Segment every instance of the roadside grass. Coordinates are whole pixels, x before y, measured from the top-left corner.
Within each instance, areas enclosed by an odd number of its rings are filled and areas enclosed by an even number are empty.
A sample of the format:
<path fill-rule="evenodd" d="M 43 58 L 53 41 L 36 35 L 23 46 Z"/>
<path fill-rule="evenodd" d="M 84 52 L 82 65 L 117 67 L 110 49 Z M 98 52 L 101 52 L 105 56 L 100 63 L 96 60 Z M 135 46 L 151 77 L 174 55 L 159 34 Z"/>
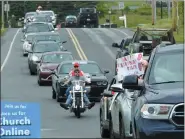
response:
<path fill-rule="evenodd" d="M 6 28 L 1 28 L 1 36 L 4 36 L 2 35 L 6 32 Z"/>
<path fill-rule="evenodd" d="M 155 25 L 147 24 L 143 25 L 144 28 L 166 28 L 170 29 L 172 26 L 172 20 L 170 19 L 160 19 L 162 20 L 158 20 Z M 174 31 L 174 36 L 177 43 L 184 43 L 184 25 L 181 24 L 179 27 L 178 31 Z"/>
<path fill-rule="evenodd" d="M 156 23 L 155 25 L 152 25 L 152 16 L 150 15 L 143 15 L 132 12 L 130 12 L 126 15 L 127 19 L 127 28 L 132 28 L 130 29 L 135 30 L 137 27 L 138 26 L 146 28 L 165 28 L 170 29 L 172 26 L 172 21 L 171 19 L 167 19 L 167 16 L 162 17 L 165 19 L 161 19 L 161 18 L 158 14 L 157 18 Z M 182 23 L 179 27 L 178 32 L 176 31 L 174 32 L 174 36 L 177 43 L 184 43 L 184 26 Z M 115 13 L 110 16 L 110 20 L 112 23 L 116 23 L 118 27 L 124 27 L 124 25 L 123 21 L 119 20 L 120 15 L 121 17 L 121 13 L 120 11 Z M 108 19 L 109 19 L 109 15 L 105 15 L 104 17 L 99 19 L 100 24 L 104 24 L 107 18 Z"/>

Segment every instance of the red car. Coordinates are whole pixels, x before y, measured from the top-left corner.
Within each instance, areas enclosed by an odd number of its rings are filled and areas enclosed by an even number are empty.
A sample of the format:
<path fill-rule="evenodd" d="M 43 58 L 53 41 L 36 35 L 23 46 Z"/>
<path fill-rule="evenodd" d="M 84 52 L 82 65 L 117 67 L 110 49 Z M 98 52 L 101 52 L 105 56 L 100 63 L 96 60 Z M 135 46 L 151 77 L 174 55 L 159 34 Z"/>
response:
<path fill-rule="evenodd" d="M 56 69 L 56 68 L 61 62 L 70 60 L 74 60 L 74 59 L 71 52 L 60 52 L 56 51 L 58 52 L 48 52 L 43 54 L 40 60 L 40 62 L 37 67 L 38 79 L 38 83 L 40 86 L 44 84 L 45 83 L 51 83 L 52 79 L 51 78 L 51 72 Z"/>

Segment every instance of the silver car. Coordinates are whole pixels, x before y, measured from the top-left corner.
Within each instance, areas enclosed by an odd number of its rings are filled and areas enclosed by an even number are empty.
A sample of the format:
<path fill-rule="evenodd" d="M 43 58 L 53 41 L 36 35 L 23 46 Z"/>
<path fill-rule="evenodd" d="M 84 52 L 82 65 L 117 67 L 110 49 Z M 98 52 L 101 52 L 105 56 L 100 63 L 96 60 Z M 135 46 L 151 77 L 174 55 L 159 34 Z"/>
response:
<path fill-rule="evenodd" d="M 114 91 L 115 90 L 120 90 L 117 96 L 113 102 L 112 101 L 111 112 L 111 124 L 110 126 L 111 138 L 117 137 L 123 139 L 132 137 L 131 122 L 131 106 L 133 99 L 134 90 L 124 89 L 122 87 L 122 83 L 120 86 L 120 84 L 111 89 Z"/>
<path fill-rule="evenodd" d="M 107 87 L 102 94 L 102 97 L 100 101 L 100 133 L 102 138 L 106 138 L 110 137 L 110 134 L 109 123 L 111 119 L 110 114 L 110 109 L 111 109 L 110 107 L 112 103 L 112 102 L 116 97 L 118 93 L 111 90 L 111 86 L 115 84 L 119 84 L 117 76 L 114 76 L 110 83 Z"/>
<path fill-rule="evenodd" d="M 28 55 L 28 51 L 31 49 L 32 43 L 32 41 L 33 37 L 37 34 L 35 33 L 29 33 L 24 36 L 25 38 L 21 39 L 22 43 L 23 41 L 23 56 L 27 56 Z"/>

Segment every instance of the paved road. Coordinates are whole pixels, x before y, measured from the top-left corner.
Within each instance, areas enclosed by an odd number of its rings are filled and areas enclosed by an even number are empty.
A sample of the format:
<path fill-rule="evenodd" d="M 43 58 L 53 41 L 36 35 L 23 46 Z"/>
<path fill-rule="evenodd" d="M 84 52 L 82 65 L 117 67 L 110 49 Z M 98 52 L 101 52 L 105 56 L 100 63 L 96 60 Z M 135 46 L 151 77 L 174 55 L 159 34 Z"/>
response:
<path fill-rule="evenodd" d="M 36 102 L 40 104 L 41 108 L 41 113 L 42 137 L 65 138 L 96 138 L 100 137 L 99 128 L 99 103 L 91 110 L 84 113 L 81 119 L 74 118 L 74 115 L 62 109 L 56 101 L 51 99 L 51 91 L 52 91 L 50 86 L 39 87 L 37 84 L 36 76 L 30 76 L 28 69 L 27 58 L 22 56 L 22 43 L 20 40 L 22 36 L 21 30 L 19 31 L 12 46 L 13 46 L 8 60 L 2 71 L 1 76 L 1 94 L 2 100 L 14 101 L 29 102 Z M 99 63 L 101 67 L 107 69 L 111 70 L 111 72 L 108 76 L 109 80 L 113 74 L 114 70 L 114 60 L 117 48 L 112 48 L 111 45 L 114 42 L 120 42 L 122 38 L 128 35 L 133 35 L 133 33 L 126 29 L 89 29 L 85 28 L 83 29 L 71 29 L 78 41 L 87 58 L 87 59 L 95 61 Z M 18 29 L 9 29 L 7 33 L 2 37 L 1 54 L 1 65 L 5 58 L 9 48 L 12 40 Z M 73 44 L 71 37 L 66 29 L 62 29 L 58 32 L 60 32 L 62 39 L 68 41 L 65 45 L 66 48 L 73 53 L 76 59 L 80 59 L 80 58 Z"/>

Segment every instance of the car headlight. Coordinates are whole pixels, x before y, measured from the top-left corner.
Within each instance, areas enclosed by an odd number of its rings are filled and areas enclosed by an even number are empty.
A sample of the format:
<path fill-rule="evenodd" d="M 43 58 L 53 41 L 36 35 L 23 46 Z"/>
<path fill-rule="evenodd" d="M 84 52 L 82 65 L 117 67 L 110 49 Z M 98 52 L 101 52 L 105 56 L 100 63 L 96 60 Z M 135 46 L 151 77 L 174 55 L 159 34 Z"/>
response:
<path fill-rule="evenodd" d="M 35 61 L 39 61 L 39 58 L 36 56 L 32 56 L 32 60 Z"/>
<path fill-rule="evenodd" d="M 103 81 L 102 84 L 103 85 L 107 85 L 108 82 L 107 81 Z"/>
<path fill-rule="evenodd" d="M 150 119 L 168 119 L 171 111 L 174 105 L 164 104 L 144 104 L 142 108 L 141 109 L 141 115 L 143 118 Z"/>
<path fill-rule="evenodd" d="M 97 82 L 97 85 L 105 85 L 103 86 L 107 85 L 108 82 L 106 81 L 101 81 Z"/>
<path fill-rule="evenodd" d="M 100 82 L 97 82 L 97 85 L 101 85 L 102 84 L 101 80 Z"/>

